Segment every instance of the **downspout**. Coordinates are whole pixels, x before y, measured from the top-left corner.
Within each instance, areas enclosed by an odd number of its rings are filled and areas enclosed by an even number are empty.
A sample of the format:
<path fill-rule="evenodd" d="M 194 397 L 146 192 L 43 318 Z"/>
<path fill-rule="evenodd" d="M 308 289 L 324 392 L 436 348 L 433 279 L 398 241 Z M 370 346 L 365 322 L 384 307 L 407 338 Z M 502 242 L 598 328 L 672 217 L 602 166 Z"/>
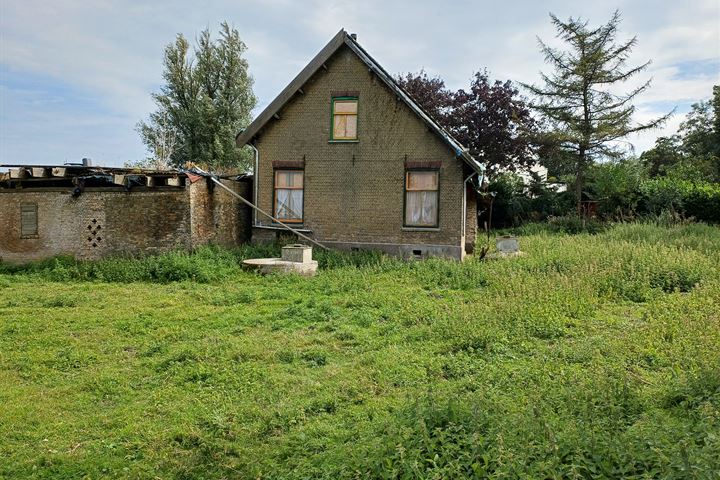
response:
<path fill-rule="evenodd" d="M 467 211 L 467 182 L 471 180 L 473 176 L 477 175 L 477 172 L 473 172 L 464 180 L 463 185 L 463 189 L 462 212 L 462 221 L 461 234 L 464 240 L 466 235 Z"/>
<path fill-rule="evenodd" d="M 253 204 L 257 205 L 258 180 L 259 158 L 259 152 L 257 148 L 251 143 L 247 143 L 247 145 L 254 150 L 254 159 L 253 182 Z M 257 211 L 253 208 L 253 215 L 252 226 L 255 227 L 257 226 Z"/>

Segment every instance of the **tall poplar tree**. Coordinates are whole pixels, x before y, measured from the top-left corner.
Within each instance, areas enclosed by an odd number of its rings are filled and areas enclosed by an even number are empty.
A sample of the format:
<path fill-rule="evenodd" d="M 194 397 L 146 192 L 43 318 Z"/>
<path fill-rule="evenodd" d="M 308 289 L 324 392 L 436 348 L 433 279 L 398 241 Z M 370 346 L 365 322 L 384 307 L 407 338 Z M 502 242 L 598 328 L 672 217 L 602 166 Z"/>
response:
<path fill-rule="evenodd" d="M 667 120 L 671 113 L 646 123 L 634 123 L 632 119 L 635 110 L 633 99 L 650 87 L 650 79 L 624 94 L 617 93 L 619 86 L 647 68 L 650 62 L 631 67 L 627 65 L 630 53 L 637 43 L 636 36 L 625 42 L 617 42 L 620 13 L 616 11 L 608 23 L 596 28 L 588 27 L 588 21 L 571 18 L 567 21 L 560 20 L 557 16 L 549 14 L 558 36 L 565 44 L 565 49 L 552 48 L 538 38 L 540 49 L 553 70 L 550 74 L 541 73 L 543 85 L 523 85 L 536 97 L 533 107 L 547 119 L 551 127 L 545 139 L 547 145 L 555 146 L 561 160 L 571 164 L 569 169 L 575 175 L 575 192 L 580 212 L 585 177 L 588 169 L 596 158 L 621 156 L 624 151 L 620 143 L 628 134 L 658 127 Z"/>
<path fill-rule="evenodd" d="M 248 71 L 248 64 L 243 55 L 247 48 L 240 38 L 238 31 L 224 22 L 221 27 L 219 40 L 212 40 L 209 28 L 201 32 L 192 51 L 189 42 L 179 33 L 174 42 L 165 48 L 163 77 L 165 82 L 159 93 L 152 95 L 158 109 L 150 115 L 148 120 L 139 123 L 137 129 L 153 158 L 154 163 L 178 166 L 191 162 L 216 170 L 239 168 L 247 168 L 248 155 L 235 146 L 235 135 L 250 123 L 252 110 L 256 104 L 256 98 L 252 90 L 253 80 Z"/>

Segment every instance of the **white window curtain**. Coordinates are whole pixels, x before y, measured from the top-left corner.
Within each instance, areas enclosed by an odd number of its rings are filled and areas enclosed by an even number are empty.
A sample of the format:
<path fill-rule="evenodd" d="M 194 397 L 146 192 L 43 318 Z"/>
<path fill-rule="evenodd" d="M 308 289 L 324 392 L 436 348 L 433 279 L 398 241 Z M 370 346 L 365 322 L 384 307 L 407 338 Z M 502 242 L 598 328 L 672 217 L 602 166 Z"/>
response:
<path fill-rule="evenodd" d="M 437 198 L 437 191 L 407 191 L 406 210 L 406 224 L 420 226 L 434 226 L 437 222 L 438 205 Z"/>
<path fill-rule="evenodd" d="M 435 227 L 438 223 L 438 171 L 407 171 L 406 176 L 405 225 L 409 226 L 430 227 Z"/>
<path fill-rule="evenodd" d="M 277 192 L 276 217 L 280 219 L 302 220 L 303 190 L 298 190 L 278 189 Z"/>
<path fill-rule="evenodd" d="M 304 172 L 300 171 L 275 171 L 275 217 L 280 220 L 293 221 L 303 221 L 303 204 Z"/>

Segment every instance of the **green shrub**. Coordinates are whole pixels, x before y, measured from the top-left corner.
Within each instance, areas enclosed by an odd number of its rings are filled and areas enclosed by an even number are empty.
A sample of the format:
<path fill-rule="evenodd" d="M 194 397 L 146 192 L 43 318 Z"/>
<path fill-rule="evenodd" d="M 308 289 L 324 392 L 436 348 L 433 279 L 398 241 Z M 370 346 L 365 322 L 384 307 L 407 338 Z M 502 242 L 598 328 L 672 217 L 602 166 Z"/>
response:
<path fill-rule="evenodd" d="M 325 250 L 318 248 L 313 248 L 313 258 L 318 261 L 318 267 L 324 269 L 346 267 L 366 267 L 379 266 L 389 260 L 383 253 L 375 250 L 366 250 L 351 252 L 343 252 L 332 250 Z"/>
<path fill-rule="evenodd" d="M 598 212 L 600 216 L 612 219 L 634 217 L 641 200 L 640 185 L 647 176 L 647 167 L 635 159 L 627 159 L 593 165 L 588 174 L 587 183 L 587 188 L 590 192 L 591 197 L 598 200 Z"/>
<path fill-rule="evenodd" d="M 552 232 L 572 234 L 583 233 L 596 234 L 605 231 L 607 227 L 607 224 L 595 218 L 586 218 L 584 219 L 577 215 L 573 214 L 559 217 L 550 217 L 547 222 Z"/>
<path fill-rule="evenodd" d="M 432 397 L 414 402 L 410 407 L 396 414 L 385 429 L 375 437 L 376 444 L 355 457 L 353 468 L 363 478 L 396 478 L 479 479 L 502 478 L 686 478 L 688 468 L 696 471 L 700 478 L 709 478 L 712 465 L 718 462 L 712 458 L 715 439 L 710 428 L 699 421 L 681 429 L 666 417 L 652 419 L 656 426 L 649 431 L 648 419 L 640 414 L 640 405 L 622 379 L 609 378 L 603 384 L 585 385 L 581 396 L 562 398 L 570 392 L 561 392 L 550 410 L 539 405 L 509 408 L 495 396 L 483 401 L 473 397 L 439 402 Z"/>
<path fill-rule="evenodd" d="M 647 212 L 656 215 L 668 210 L 674 212 L 680 213 L 687 217 L 692 217 L 698 220 L 710 222 L 720 222 L 720 184 L 676 179 L 672 177 L 657 177 L 641 183 L 640 188 L 643 198 L 644 206 Z"/>
<path fill-rule="evenodd" d="M 532 222 L 526 223 L 507 229 L 507 232 L 516 235 L 535 235 L 543 233 L 559 234 L 578 234 L 582 233 L 597 234 L 605 231 L 609 228 L 610 224 L 599 219 L 595 218 L 583 218 L 574 213 L 561 216 L 549 216 L 545 222 Z M 502 233 L 503 231 L 497 232 Z"/>
<path fill-rule="evenodd" d="M 481 208 L 490 208 L 490 197 L 494 194 L 492 202 L 492 228 L 517 226 L 525 222 L 535 222 L 542 221 L 549 217 L 566 215 L 572 212 L 575 207 L 573 196 L 570 192 L 557 192 L 537 182 L 526 187 L 521 177 L 509 173 L 496 176 L 488 186 L 487 191 L 492 192 L 481 198 Z"/>

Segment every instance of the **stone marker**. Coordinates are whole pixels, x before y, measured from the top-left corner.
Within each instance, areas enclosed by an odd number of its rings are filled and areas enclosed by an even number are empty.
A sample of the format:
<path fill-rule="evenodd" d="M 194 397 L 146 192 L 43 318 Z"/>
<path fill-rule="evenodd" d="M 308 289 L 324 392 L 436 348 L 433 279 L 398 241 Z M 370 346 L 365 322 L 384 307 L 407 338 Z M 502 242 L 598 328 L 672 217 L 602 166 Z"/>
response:
<path fill-rule="evenodd" d="M 519 248 L 519 242 L 517 237 L 509 236 L 496 237 L 496 245 L 497 251 L 486 255 L 485 258 L 490 259 L 495 259 L 519 256 L 523 255 Z"/>
<path fill-rule="evenodd" d="M 510 236 L 506 235 L 507 236 L 497 237 L 496 240 L 496 247 L 499 252 L 505 254 L 511 254 L 516 253 L 520 251 L 519 247 L 519 243 L 517 237 Z"/>

